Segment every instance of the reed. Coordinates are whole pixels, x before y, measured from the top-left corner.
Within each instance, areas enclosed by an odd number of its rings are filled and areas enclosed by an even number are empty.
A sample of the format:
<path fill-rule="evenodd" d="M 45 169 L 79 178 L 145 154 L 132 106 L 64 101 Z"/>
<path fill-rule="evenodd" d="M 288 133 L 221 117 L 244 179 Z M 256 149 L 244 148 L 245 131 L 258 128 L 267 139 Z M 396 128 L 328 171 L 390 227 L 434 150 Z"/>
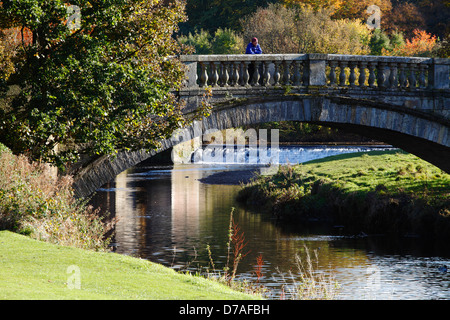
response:
<path fill-rule="evenodd" d="M 223 273 L 218 272 L 220 281 L 232 286 L 236 277 L 238 266 L 241 261 L 244 257 L 248 255 L 249 251 L 246 251 L 245 248 L 247 245 L 244 232 L 241 229 L 238 223 L 234 220 L 233 214 L 235 209 L 232 208 L 230 215 L 226 247 L 227 249 L 227 256 L 226 263 L 223 269 Z M 218 274 L 213 260 L 211 248 L 208 244 L 206 248 L 208 255 L 210 267 L 213 269 L 213 274 Z"/>
<path fill-rule="evenodd" d="M 258 255 L 254 268 L 257 279 L 256 282 L 245 280 L 237 280 L 237 274 L 238 265 L 249 252 L 245 249 L 248 243 L 245 239 L 245 235 L 233 217 L 234 207 L 230 215 L 227 244 L 227 261 L 222 273 L 217 271 L 216 266 L 213 260 L 211 249 L 208 244 L 206 248 L 212 273 L 208 271 L 205 275 L 208 279 L 214 280 L 227 285 L 233 289 L 245 293 L 271 299 L 279 299 L 283 300 L 287 298 L 295 300 L 326 300 L 335 298 L 339 287 L 333 275 L 328 275 L 318 272 L 319 268 L 318 261 L 318 253 L 314 250 L 314 257 L 311 256 L 307 247 L 305 247 L 306 256 L 305 261 L 301 259 L 300 255 L 296 255 L 295 260 L 296 273 L 289 269 L 288 276 L 282 276 L 283 283 L 281 295 L 277 297 L 273 292 L 261 283 L 263 276 L 262 268 L 264 264 L 264 260 L 262 254 Z M 199 271 L 197 274 L 202 275 Z"/>
<path fill-rule="evenodd" d="M 332 274 L 320 273 L 318 264 L 319 260 L 317 249 L 313 251 L 313 257 L 309 250 L 306 246 L 304 246 L 306 256 L 303 260 L 300 255 L 296 253 L 295 260 L 296 272 L 289 270 L 288 275 L 286 276 L 278 270 L 282 275 L 282 279 L 284 283 L 280 299 L 284 299 L 288 298 L 294 300 L 328 300 L 335 299 L 339 291 L 339 285 Z"/>

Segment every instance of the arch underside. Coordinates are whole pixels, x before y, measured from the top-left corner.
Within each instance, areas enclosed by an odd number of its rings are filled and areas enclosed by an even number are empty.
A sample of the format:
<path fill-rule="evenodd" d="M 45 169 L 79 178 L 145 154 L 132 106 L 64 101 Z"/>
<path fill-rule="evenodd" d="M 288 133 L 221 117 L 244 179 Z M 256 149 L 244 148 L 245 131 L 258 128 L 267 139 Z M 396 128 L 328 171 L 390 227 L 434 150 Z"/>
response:
<path fill-rule="evenodd" d="M 413 154 L 435 165 L 450 174 L 450 150 L 449 125 L 444 120 L 421 114 L 413 110 L 405 110 L 391 106 L 380 106 L 372 103 L 366 104 L 360 101 L 353 101 L 344 103 L 323 98 L 294 99 L 282 101 L 266 101 L 254 102 L 248 101 L 238 104 L 217 105 L 210 116 L 183 130 L 179 134 L 161 142 L 161 148 L 157 151 L 148 152 L 142 151 L 120 153 L 114 158 L 106 156 L 96 160 L 81 170 L 75 177 L 74 188 L 77 195 L 81 197 L 87 196 L 106 183 L 114 179 L 117 174 L 141 162 L 158 153 L 168 149 L 181 142 L 200 136 L 206 131 L 215 129 L 220 130 L 261 123 L 277 121 L 295 121 L 306 122 L 323 125 L 358 134 L 387 143 Z"/>

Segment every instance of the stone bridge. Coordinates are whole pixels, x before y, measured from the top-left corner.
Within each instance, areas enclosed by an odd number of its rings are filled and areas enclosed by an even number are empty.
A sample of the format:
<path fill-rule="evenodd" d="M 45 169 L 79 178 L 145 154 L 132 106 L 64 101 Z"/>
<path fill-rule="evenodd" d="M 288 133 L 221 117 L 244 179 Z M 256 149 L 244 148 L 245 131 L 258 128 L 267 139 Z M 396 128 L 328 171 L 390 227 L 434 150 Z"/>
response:
<path fill-rule="evenodd" d="M 435 58 L 360 56 L 325 54 L 278 54 L 274 55 L 191 55 L 179 57 L 187 65 L 187 77 L 185 85 L 177 94 L 182 99 L 186 101 L 185 114 L 189 115 L 199 107 L 207 88 L 212 88 L 211 103 L 213 107 L 210 116 L 200 121 L 200 130 L 193 127 L 186 128 L 189 137 L 193 138 L 208 130 L 215 129 L 219 130 L 272 121 L 299 121 L 319 124 L 360 134 L 392 145 L 414 154 L 450 173 L 450 59 Z M 87 196 L 124 170 L 146 159 L 183 141 L 183 135 L 162 141 L 160 150 L 152 152 L 123 152 L 114 158 L 104 156 L 80 169 L 75 176 L 74 189 L 79 196 Z"/>

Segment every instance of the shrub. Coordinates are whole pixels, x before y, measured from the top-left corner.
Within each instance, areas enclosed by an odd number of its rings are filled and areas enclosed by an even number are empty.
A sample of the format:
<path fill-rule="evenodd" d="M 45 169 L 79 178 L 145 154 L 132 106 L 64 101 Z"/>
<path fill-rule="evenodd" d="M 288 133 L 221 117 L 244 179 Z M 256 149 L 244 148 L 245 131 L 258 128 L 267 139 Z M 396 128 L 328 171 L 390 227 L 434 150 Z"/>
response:
<path fill-rule="evenodd" d="M 0 157 L 0 229 L 5 229 L 29 235 L 33 238 L 63 245 L 68 245 L 87 249 L 102 250 L 106 249 L 110 241 L 105 236 L 112 227 L 112 223 L 106 223 L 96 210 L 82 201 L 75 199 L 71 185 L 72 181 L 71 177 L 53 177 L 50 166 L 37 163 L 30 163 L 24 156 L 15 156 L 9 152 L 1 152 Z"/>
<path fill-rule="evenodd" d="M 181 44 L 192 47 L 194 49 L 196 54 L 241 54 L 245 52 L 244 41 L 240 35 L 230 29 L 223 29 L 219 28 L 212 37 L 209 32 L 202 29 L 194 34 L 190 33 L 186 36 L 181 36 L 177 39 Z"/>
<path fill-rule="evenodd" d="M 212 52 L 211 36 L 210 36 L 209 32 L 204 30 L 200 30 L 200 32 L 195 32 L 194 34 L 190 33 L 186 36 L 180 36 L 178 39 L 179 42 L 184 45 L 190 46 L 194 48 L 196 54 L 211 54 Z"/>
<path fill-rule="evenodd" d="M 214 37 L 212 40 L 212 50 L 214 54 L 241 54 L 245 52 L 244 42 L 242 37 L 230 29 L 223 29 L 219 28 L 215 33 Z"/>
<path fill-rule="evenodd" d="M 432 56 L 438 47 L 438 41 L 437 37 L 430 34 L 423 30 L 417 29 L 413 31 L 414 35 L 410 40 L 407 39 L 403 45 L 397 46 L 389 50 L 384 48 L 380 51 L 382 55 L 397 56 Z"/>

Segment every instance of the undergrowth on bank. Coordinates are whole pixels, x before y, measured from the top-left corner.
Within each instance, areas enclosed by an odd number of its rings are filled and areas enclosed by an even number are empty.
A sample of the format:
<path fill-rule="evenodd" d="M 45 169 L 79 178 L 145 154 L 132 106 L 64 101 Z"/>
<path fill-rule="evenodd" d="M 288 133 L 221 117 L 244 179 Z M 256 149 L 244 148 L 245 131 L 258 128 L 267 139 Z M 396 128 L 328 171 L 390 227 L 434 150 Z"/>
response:
<path fill-rule="evenodd" d="M 13 155 L 7 148 L 0 144 L 0 230 L 8 230 L 27 235 L 35 239 L 53 243 L 81 248 L 99 250 L 106 250 L 110 240 L 104 236 L 112 229 L 112 222 L 106 223 L 100 213 L 84 201 L 77 200 L 74 196 L 71 177 L 66 176 L 56 177 L 49 166 L 29 161 L 26 157 Z"/>
<path fill-rule="evenodd" d="M 349 154 L 331 157 L 302 164 L 282 166 L 274 176 L 260 176 L 242 187 L 238 195 L 239 202 L 271 212 L 281 219 L 307 221 L 327 221 L 344 224 L 348 232 L 394 233 L 403 234 L 410 233 L 450 238 L 450 175 L 413 155 L 398 151 L 376 151 L 372 152 Z"/>

